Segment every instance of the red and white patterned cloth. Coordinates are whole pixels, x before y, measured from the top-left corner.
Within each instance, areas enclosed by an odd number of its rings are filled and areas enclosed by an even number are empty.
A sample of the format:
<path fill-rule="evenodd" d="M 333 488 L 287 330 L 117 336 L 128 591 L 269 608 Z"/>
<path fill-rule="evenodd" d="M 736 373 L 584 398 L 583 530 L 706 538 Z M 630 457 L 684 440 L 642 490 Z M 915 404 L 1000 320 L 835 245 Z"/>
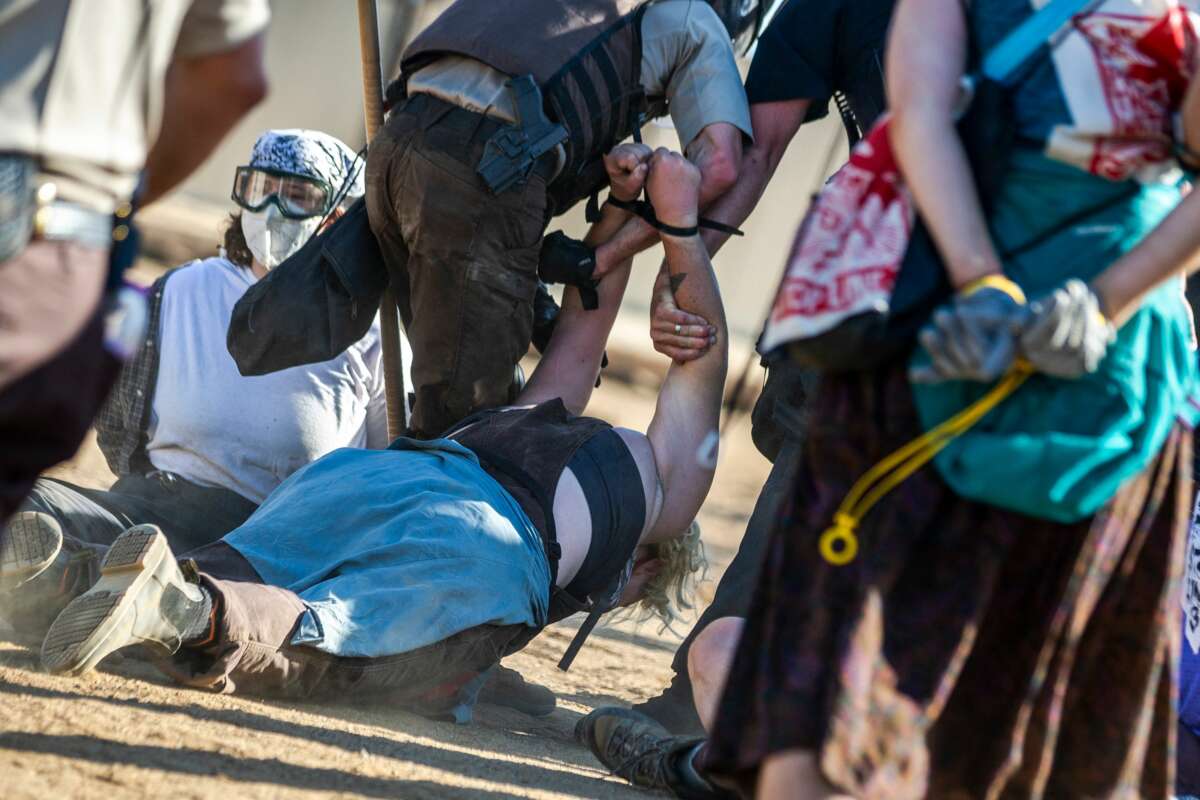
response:
<path fill-rule="evenodd" d="M 1173 165 L 1172 143 L 1177 137 L 1177 116 L 1197 59 L 1198 17 L 1177 0 L 1107 0 L 1065 26 L 1052 50 L 1058 96 L 1066 107 L 1066 120 L 1052 126 L 1045 146 L 1046 156 L 1109 180 L 1154 180 Z M 797 235 L 760 347 L 764 353 L 790 341 L 814 337 L 830 330 L 849 317 L 869 311 L 886 311 L 908 245 L 916 210 L 897 166 L 888 137 L 888 118 L 884 117 L 852 152 L 849 160 L 821 190 Z"/>
<path fill-rule="evenodd" d="M 1112 181 L 1137 177 L 1154 178 L 1171 159 L 1176 118 L 1193 71 L 1197 45 L 1197 17 L 1176 0 L 1107 0 L 1090 13 L 1077 17 L 1052 54 L 1062 94 L 1072 121 L 1056 126 L 1047 143 L 1046 155 Z"/>

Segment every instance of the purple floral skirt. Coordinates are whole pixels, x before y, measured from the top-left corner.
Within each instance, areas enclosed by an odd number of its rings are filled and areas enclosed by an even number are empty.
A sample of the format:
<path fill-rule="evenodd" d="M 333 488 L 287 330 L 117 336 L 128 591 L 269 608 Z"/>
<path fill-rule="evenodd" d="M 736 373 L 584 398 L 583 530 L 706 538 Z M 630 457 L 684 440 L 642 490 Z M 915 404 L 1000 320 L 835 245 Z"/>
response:
<path fill-rule="evenodd" d="M 843 568 L 827 564 L 818 553 L 818 539 L 854 481 L 886 455 L 921 433 L 903 368 L 824 378 L 816 394 L 803 460 L 793 495 L 780 512 L 742 641 L 733 666 L 705 764 L 709 772 L 750 781 L 766 756 L 793 748 L 817 752 L 825 776 L 839 788 L 865 798 L 967 798 L 1168 797 L 1173 783 L 1175 673 L 1179 648 L 1179 582 L 1191 494 L 1191 432 L 1173 431 L 1157 460 L 1090 520 L 1071 525 L 1047 522 L 961 499 L 927 466 L 886 496 L 861 522 L 858 558 Z"/>

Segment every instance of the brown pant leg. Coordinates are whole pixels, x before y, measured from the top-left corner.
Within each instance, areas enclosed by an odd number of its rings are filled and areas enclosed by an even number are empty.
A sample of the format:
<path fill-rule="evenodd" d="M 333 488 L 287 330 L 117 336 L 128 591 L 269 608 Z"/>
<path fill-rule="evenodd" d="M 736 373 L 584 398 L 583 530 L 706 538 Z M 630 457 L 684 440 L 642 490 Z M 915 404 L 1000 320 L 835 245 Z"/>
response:
<path fill-rule="evenodd" d="M 287 590 L 253 581 L 225 580 L 201 573 L 201 582 L 211 594 L 217 611 L 217 626 L 213 643 L 202 648 L 187 648 L 159 665 L 164 672 L 184 685 L 216 692 L 299 698 L 315 696 L 386 695 L 393 699 L 418 701 L 433 695 L 445 684 L 457 685 L 463 678 L 486 670 L 529 639 L 526 626 L 478 626 L 412 652 L 377 658 L 336 657 L 312 647 L 290 644 L 306 608 L 301 598 Z M 205 548 L 195 554 L 212 553 L 209 563 L 230 563 L 229 554 Z"/>
<path fill-rule="evenodd" d="M 217 625 L 213 643 L 203 648 L 184 648 L 171 659 L 160 662 L 159 667 L 180 684 L 221 693 L 246 693 L 290 697 L 307 697 L 321 680 L 332 657 L 316 651 L 307 651 L 287 646 L 306 608 L 300 598 L 288 590 L 255 582 L 223 580 L 201 573 L 201 583 L 211 594 L 216 611 Z"/>
<path fill-rule="evenodd" d="M 71 242 L 32 241 L 18 254 L 0 264 L 0 390 L 6 387 L 45 363 L 79 337 L 97 309 L 108 272 L 107 251 Z"/>
<path fill-rule="evenodd" d="M 544 181 L 536 176 L 499 196 L 492 196 L 475 172 L 486 137 L 460 116 L 430 111 L 423 113 L 396 112 L 387 124 L 393 140 L 379 149 L 392 152 L 387 167 L 375 169 L 376 188 L 385 183 L 389 195 L 390 215 L 377 197 L 369 208 L 373 228 L 386 252 L 405 252 L 411 313 L 407 329 L 413 352 L 412 372 L 416 397 L 411 428 L 418 437 L 433 437 L 473 411 L 507 403 L 515 367 L 526 352 L 530 342 L 538 256 L 545 220 L 546 194 Z"/>
<path fill-rule="evenodd" d="M 408 266 L 409 252 L 401 233 L 398 216 L 392 202 L 394 176 L 400 174 L 404 169 L 413 132 L 418 130 L 418 118 L 400 111 L 392 115 L 370 144 L 366 161 L 365 178 L 365 202 L 372 231 L 376 238 L 388 270 L 391 287 L 395 295 L 400 316 L 406 328 L 411 325 L 412 315 L 408 294 L 409 280 Z"/>
<path fill-rule="evenodd" d="M 118 372 L 120 364 L 103 346 L 103 319 L 97 311 L 83 330 L 62 352 L 0 390 L 0 531 L 6 518 L 17 510 L 41 472 L 75 454 Z"/>

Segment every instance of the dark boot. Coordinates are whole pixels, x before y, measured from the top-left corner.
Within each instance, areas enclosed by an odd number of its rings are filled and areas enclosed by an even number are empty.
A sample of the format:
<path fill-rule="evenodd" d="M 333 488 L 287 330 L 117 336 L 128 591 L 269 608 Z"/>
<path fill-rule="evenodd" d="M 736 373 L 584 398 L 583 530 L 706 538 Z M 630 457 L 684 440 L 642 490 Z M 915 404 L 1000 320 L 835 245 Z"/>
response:
<path fill-rule="evenodd" d="M 598 760 L 614 773 L 641 788 L 668 792 L 683 800 L 736 800 L 736 795 L 709 782 L 696 771 L 692 759 L 705 740 L 701 737 L 673 736 L 658 723 L 633 710 L 615 707 L 595 709 L 577 723 L 575 731 L 577 740 L 589 747 Z"/>
<path fill-rule="evenodd" d="M 680 736 L 702 736 L 706 734 L 695 707 L 691 682 L 686 672 L 677 672 L 668 686 L 658 695 L 634 705 L 633 709 L 662 725 L 670 733 Z"/>

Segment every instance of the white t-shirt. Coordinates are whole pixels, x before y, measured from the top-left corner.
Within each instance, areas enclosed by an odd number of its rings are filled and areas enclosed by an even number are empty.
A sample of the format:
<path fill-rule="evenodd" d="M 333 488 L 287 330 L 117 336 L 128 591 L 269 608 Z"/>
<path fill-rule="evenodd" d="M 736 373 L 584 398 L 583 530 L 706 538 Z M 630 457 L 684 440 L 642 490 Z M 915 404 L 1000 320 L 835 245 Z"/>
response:
<path fill-rule="evenodd" d="M 225 487 L 259 504 L 291 473 L 338 447 L 385 447 L 388 443 L 378 320 L 363 338 L 334 360 L 252 377 L 242 376 L 226 347 L 227 330 L 234 305 L 255 281 L 253 273 L 222 258 L 210 258 L 181 267 L 166 284 L 161 306 L 159 367 L 148 434 L 147 454 L 152 465 L 201 485 Z"/>

